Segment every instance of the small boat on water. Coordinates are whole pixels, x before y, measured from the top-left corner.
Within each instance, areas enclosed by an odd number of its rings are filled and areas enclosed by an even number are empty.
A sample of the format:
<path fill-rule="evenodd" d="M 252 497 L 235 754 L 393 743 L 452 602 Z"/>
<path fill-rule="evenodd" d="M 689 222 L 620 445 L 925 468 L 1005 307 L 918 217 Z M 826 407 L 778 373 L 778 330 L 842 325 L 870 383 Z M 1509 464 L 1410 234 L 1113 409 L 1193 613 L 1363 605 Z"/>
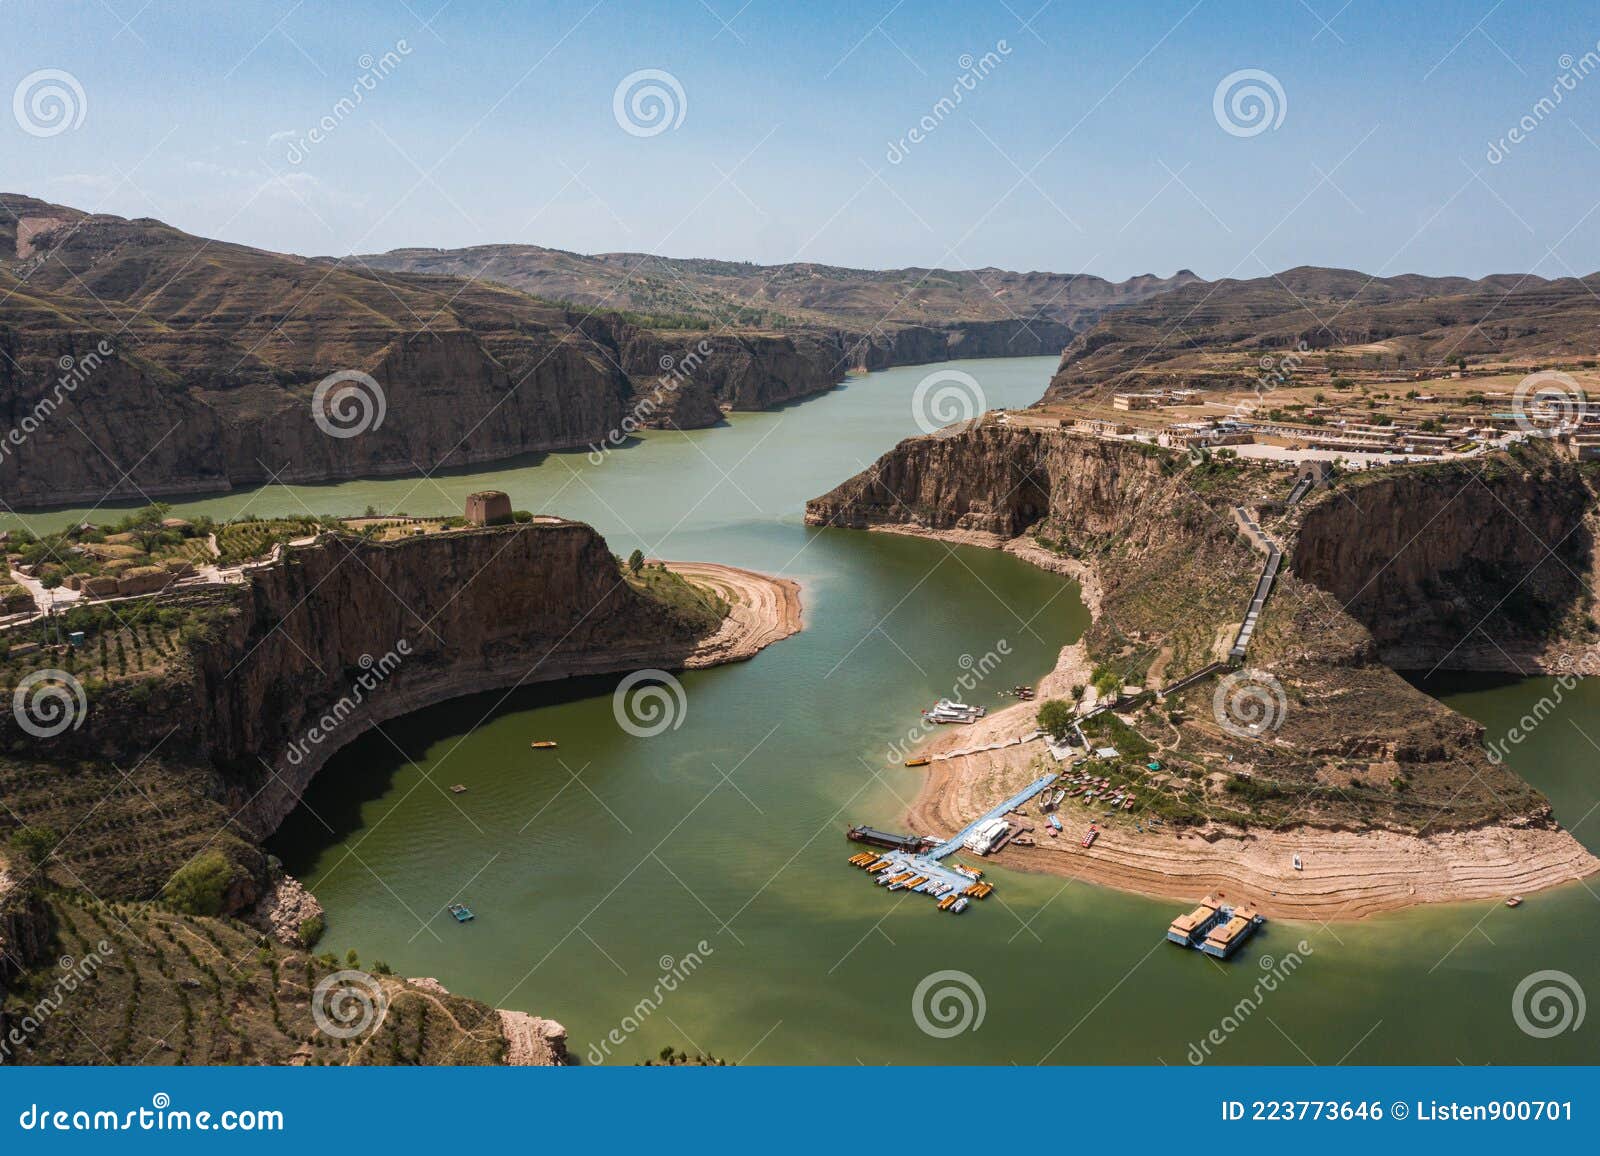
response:
<path fill-rule="evenodd" d="M 930 759 L 926 756 L 918 756 L 905 760 L 904 766 L 909 767 L 919 767 L 929 765 Z"/>
<path fill-rule="evenodd" d="M 953 870 L 975 881 L 980 880 L 984 871 L 960 864 L 953 864 Z"/>
<path fill-rule="evenodd" d="M 537 740 L 530 743 L 530 747 L 535 750 L 550 749 L 554 749 L 558 747 L 558 742 L 553 740 Z"/>
<path fill-rule="evenodd" d="M 949 908 L 953 914 L 959 914 L 965 910 L 968 906 L 970 901 L 967 897 L 963 896 L 957 898 L 955 903 Z"/>
<path fill-rule="evenodd" d="M 937 906 L 938 910 L 949 910 L 960 898 L 960 896 L 952 895 L 940 900 Z"/>
<path fill-rule="evenodd" d="M 924 717 L 929 721 L 937 723 L 952 723 L 969 724 L 986 715 L 986 708 L 953 701 L 949 699 L 940 699 L 931 710 L 924 712 Z"/>
<path fill-rule="evenodd" d="M 453 784 L 449 789 L 452 794 L 459 794 L 466 793 L 468 788 L 463 784 Z"/>
<path fill-rule="evenodd" d="M 474 919 L 475 915 L 465 904 L 459 903 L 452 903 L 447 907 L 450 914 L 459 922 L 463 923 Z"/>
<path fill-rule="evenodd" d="M 1507 907 L 1514 908 L 1520 905 L 1523 901 L 1522 896 L 1512 896 L 1506 899 L 1505 904 Z"/>

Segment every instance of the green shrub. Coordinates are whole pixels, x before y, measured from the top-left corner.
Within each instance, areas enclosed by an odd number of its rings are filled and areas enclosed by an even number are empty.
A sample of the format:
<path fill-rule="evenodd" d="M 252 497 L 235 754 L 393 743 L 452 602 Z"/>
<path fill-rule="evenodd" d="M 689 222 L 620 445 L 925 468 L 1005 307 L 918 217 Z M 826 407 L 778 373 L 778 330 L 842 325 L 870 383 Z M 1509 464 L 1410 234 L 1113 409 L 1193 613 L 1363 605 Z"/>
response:
<path fill-rule="evenodd" d="M 213 850 L 197 856 L 178 871 L 163 889 L 164 898 L 176 910 L 190 915 L 215 916 L 221 913 L 226 893 L 235 876 L 235 867 L 221 851 Z"/>
<path fill-rule="evenodd" d="M 25 826 L 14 831 L 9 841 L 9 848 L 14 856 L 34 867 L 41 865 L 60 841 L 60 836 L 53 828 Z"/>

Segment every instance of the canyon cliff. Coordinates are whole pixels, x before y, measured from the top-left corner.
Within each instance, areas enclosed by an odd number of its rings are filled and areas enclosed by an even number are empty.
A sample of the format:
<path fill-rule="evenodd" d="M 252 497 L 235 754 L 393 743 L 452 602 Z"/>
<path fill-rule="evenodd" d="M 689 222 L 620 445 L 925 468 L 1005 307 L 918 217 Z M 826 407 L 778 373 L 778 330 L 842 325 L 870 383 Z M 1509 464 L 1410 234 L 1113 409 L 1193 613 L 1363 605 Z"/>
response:
<path fill-rule="evenodd" d="M 592 527 L 551 518 L 522 525 L 453 531 L 385 543 L 331 532 L 311 545 L 287 547 L 276 561 L 254 570 L 242 586 L 206 587 L 171 606 L 185 620 L 185 649 L 157 675 L 92 683 L 80 726 L 42 741 L 25 734 L 9 711 L 0 721 L 0 785 L 24 822 L 68 832 L 92 805 L 96 819 L 55 852 L 63 867 L 92 876 L 103 896 L 150 898 L 181 865 L 205 848 L 220 848 L 236 867 L 223 907 L 242 911 L 258 901 L 269 876 L 257 843 L 273 831 L 332 753 L 375 725 L 449 698 L 581 674 L 704 665 L 748 656 L 752 649 L 729 644 L 729 624 L 756 600 L 746 589 L 737 608 L 719 592 L 717 567 L 697 567 L 694 585 L 662 569 L 626 575 Z M 140 765 L 139 788 L 128 788 L 114 765 Z M 758 640 L 763 645 L 797 629 L 797 611 L 789 620 Z M 62 766 L 76 767 L 68 790 L 55 787 Z M 153 817 L 147 800 L 161 800 Z"/>
<path fill-rule="evenodd" d="M 0 870 L 0 1063 L 136 1062 L 260 1063 L 565 1063 L 561 1025 L 452 995 L 432 979 L 399 979 L 375 961 L 364 981 L 390 1008 L 356 1046 L 326 1031 L 317 977 L 357 966 L 311 952 L 322 929 L 321 907 L 260 849 L 333 753 L 376 725 L 446 699 L 580 674 L 678 668 L 736 661 L 800 628 L 796 585 L 709 563 L 623 568 L 592 527 L 545 517 L 521 524 L 446 531 L 386 541 L 330 530 L 250 568 L 242 582 L 198 587 L 155 603 L 86 608 L 87 640 L 51 651 L 84 694 L 61 729 L 42 735 L 21 709 L 0 715 L 0 793 L 7 801 Z M 60 1005 L 61 983 L 94 984 L 94 999 Z M 215 998 L 227 1016 L 196 1015 L 192 1005 Z"/>
<path fill-rule="evenodd" d="M 726 410 L 761 410 L 827 391 L 852 372 L 961 357 L 1055 355 L 1072 337 L 1075 322 L 1053 317 L 992 316 L 975 287 L 963 299 L 974 316 L 888 323 L 878 312 L 832 320 L 645 317 L 616 312 L 601 294 L 591 304 L 546 300 L 483 278 L 377 267 L 360 259 L 317 261 L 193 236 L 160 221 L 93 214 L 15 194 L 0 194 L 0 498 L 13 508 L 126 501 L 288 482 L 421 473 L 603 443 L 634 427 L 712 427 Z M 1086 301 L 1133 299 L 1159 286 L 1093 282 Z M 333 409 L 316 392 L 334 374 L 362 375 Z"/>
<path fill-rule="evenodd" d="M 1389 666 L 1516 669 L 1506 651 L 1526 656 L 1574 653 L 1595 634 L 1583 583 L 1591 580 L 1594 497 L 1587 473 L 1543 446 L 1462 468 L 1413 466 L 1342 477 L 1296 510 L 1284 510 L 1290 475 L 1241 463 L 1198 462 L 1156 447 L 986 419 L 901 443 L 865 472 L 807 504 L 807 522 L 819 526 L 890 529 L 1009 548 L 1021 556 L 1083 577 L 1099 604 L 1085 642 L 1098 670 L 1117 670 L 1123 682 L 1160 688 L 1225 665 L 1263 560 L 1240 533 L 1233 507 L 1253 509 L 1282 543 L 1288 563 L 1257 625 L 1243 676 L 1273 688 L 1275 724 L 1268 740 L 1235 741 L 1206 680 L 1174 693 L 1169 709 L 1182 746 L 1210 752 L 1250 781 L 1234 790 L 1262 822 L 1405 831 L 1473 828 L 1486 822 L 1553 827 L 1547 801 L 1506 767 L 1486 759 L 1482 728 L 1409 686 Z M 1217 784 L 1195 781 L 1195 818 L 1218 808 Z"/>

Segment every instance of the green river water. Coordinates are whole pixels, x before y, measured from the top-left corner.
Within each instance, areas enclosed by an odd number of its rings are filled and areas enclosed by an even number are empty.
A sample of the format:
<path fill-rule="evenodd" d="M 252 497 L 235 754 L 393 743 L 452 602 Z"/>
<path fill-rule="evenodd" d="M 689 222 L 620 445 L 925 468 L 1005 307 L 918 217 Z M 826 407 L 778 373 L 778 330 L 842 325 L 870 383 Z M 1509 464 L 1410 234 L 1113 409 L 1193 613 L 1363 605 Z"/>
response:
<path fill-rule="evenodd" d="M 993 870 L 997 894 L 953 919 L 922 897 L 890 896 L 847 865 L 846 824 L 861 820 L 895 828 L 920 774 L 889 763 L 888 748 L 935 698 L 953 691 L 968 659 L 1010 652 L 970 701 L 1003 706 L 998 688 L 1036 680 L 1088 621 L 1074 586 L 996 552 L 802 525 L 803 506 L 916 430 L 911 399 L 926 366 L 859 377 L 821 398 L 694 433 L 652 432 L 593 466 L 582 453 L 553 455 L 445 477 L 286 487 L 175 504 L 185 514 L 460 510 L 465 493 L 490 486 L 507 490 L 516 506 L 590 521 L 618 552 L 725 562 L 791 576 L 802 582 L 806 630 L 746 663 L 686 674 L 680 727 L 646 739 L 623 732 L 612 714 L 613 678 L 593 678 L 453 701 L 390 724 L 339 752 L 270 845 L 328 908 L 326 949 L 386 960 L 400 975 L 436 977 L 454 992 L 560 1019 L 585 1062 L 634 1063 L 668 1045 L 744 1063 L 1194 1063 L 1381 1063 L 1592 1062 L 1600 1058 L 1600 1014 L 1547 1039 L 1519 1029 L 1512 998 L 1524 976 L 1552 969 L 1600 995 L 1600 905 L 1582 884 L 1531 896 L 1517 911 L 1489 903 L 1426 907 L 1349 924 L 1272 922 L 1227 966 L 1163 942 L 1176 906 L 1053 878 Z M 1600 774 L 1600 688 L 1579 686 L 1510 758 L 1591 848 L 1600 847 Z M 1447 680 L 1426 687 L 1499 734 L 1549 690 L 1549 680 Z M 941 970 L 966 974 L 930 984 L 981 993 L 982 1023 L 945 1037 L 924 1032 L 913 1009 L 919 982 Z M 992 407 L 1030 403 L 1044 390 L 1053 358 L 963 362 Z M 478 918 L 459 926 L 442 909 L 461 898 Z M 557 757 L 528 751 L 530 736 L 559 739 Z M 76 510 L 28 518 L 36 527 L 66 523 Z M 423 779 L 471 788 L 450 797 Z"/>

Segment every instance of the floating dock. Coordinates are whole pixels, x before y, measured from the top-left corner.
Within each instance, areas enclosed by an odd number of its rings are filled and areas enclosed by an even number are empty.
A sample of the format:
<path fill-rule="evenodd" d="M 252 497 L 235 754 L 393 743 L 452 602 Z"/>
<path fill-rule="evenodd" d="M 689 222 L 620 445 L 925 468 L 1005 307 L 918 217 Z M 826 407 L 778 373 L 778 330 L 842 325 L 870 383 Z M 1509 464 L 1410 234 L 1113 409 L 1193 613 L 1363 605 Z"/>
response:
<path fill-rule="evenodd" d="M 1231 911 L 1223 909 L 1228 918 L 1222 925 L 1213 929 L 1200 944 L 1200 948 L 1205 954 L 1224 959 L 1228 958 L 1249 939 L 1265 920 L 1253 907 L 1247 905 Z"/>
<path fill-rule="evenodd" d="M 1194 948 L 1214 957 L 1228 959 L 1266 922 L 1253 906 L 1247 904 L 1236 908 L 1220 904 L 1213 896 L 1207 895 L 1195 909 L 1174 919 L 1168 930 L 1167 939 L 1182 946 Z"/>
<path fill-rule="evenodd" d="M 890 890 L 912 890 L 939 899 L 938 909 L 958 914 L 965 909 L 967 900 L 984 898 L 994 891 L 994 884 L 976 881 L 974 869 L 942 862 L 960 849 L 969 836 L 1013 811 L 1017 811 L 1034 798 L 1057 783 L 1057 776 L 1052 773 L 1039 779 L 972 822 L 947 841 L 924 850 L 927 840 L 917 836 L 899 835 L 859 825 L 848 829 L 847 838 L 887 848 L 882 854 L 864 852 L 851 856 L 848 862 L 876 876 L 876 882 Z M 991 848 L 996 850 L 1023 830 L 1021 825 L 1008 825 L 1008 830 Z"/>
<path fill-rule="evenodd" d="M 1218 901 L 1208 894 L 1194 910 L 1173 920 L 1166 935 L 1169 941 L 1188 947 L 1194 947 L 1221 919 L 1221 910 Z"/>

